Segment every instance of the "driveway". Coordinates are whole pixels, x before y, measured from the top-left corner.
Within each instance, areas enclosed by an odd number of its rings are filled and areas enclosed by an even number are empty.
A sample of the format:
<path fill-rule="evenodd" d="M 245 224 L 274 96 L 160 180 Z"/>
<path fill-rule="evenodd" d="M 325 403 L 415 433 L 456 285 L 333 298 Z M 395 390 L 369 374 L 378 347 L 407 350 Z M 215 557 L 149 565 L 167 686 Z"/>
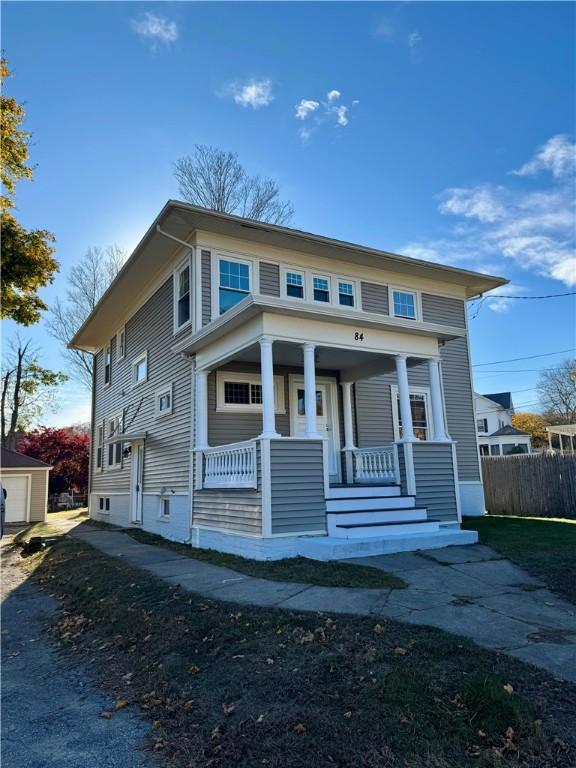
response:
<path fill-rule="evenodd" d="M 6 538 L 2 547 L 2 716 L 2 764 L 27 768 L 78 768 L 83 765 L 104 768 L 151 768 L 157 764 L 149 754 L 141 751 L 150 726 L 133 711 L 120 709 L 110 720 L 99 717 L 102 711 L 110 710 L 114 702 L 94 685 L 85 669 L 67 657 L 58 653 L 43 633 L 43 627 L 52 619 L 57 608 L 57 602 L 31 583 L 17 564 L 20 555 L 10 552 Z"/>

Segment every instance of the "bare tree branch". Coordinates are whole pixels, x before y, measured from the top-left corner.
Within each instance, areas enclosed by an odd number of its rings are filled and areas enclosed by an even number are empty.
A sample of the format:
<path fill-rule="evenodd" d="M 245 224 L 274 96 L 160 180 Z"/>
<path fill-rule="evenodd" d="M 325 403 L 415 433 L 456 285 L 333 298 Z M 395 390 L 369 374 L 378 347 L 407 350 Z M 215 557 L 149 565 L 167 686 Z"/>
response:
<path fill-rule="evenodd" d="M 177 160 L 174 165 L 174 171 L 182 197 L 193 204 L 220 212 L 234 214 L 250 219 L 281 225 L 289 223 L 293 217 L 294 211 L 291 202 L 280 200 L 280 191 L 277 183 L 271 179 L 248 175 L 235 153 L 225 151 L 206 145 L 196 144 L 192 156 L 188 155 Z"/>
<path fill-rule="evenodd" d="M 567 359 L 556 368 L 543 372 L 540 376 L 538 384 L 539 395 L 543 411 L 549 416 L 551 423 L 559 423 L 576 424 L 576 381 L 572 380 L 571 373 L 576 372 L 576 359 Z"/>

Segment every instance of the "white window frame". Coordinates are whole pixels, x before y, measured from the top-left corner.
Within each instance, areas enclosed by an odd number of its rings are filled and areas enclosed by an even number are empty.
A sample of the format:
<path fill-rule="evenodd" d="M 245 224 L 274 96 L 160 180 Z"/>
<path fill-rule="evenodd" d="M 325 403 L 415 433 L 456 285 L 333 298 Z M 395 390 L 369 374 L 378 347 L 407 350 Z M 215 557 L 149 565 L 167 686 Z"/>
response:
<path fill-rule="evenodd" d="M 131 367 L 131 379 L 133 388 L 141 385 L 145 383 L 148 379 L 148 354 L 147 350 L 142 353 L 132 360 Z M 141 362 L 145 362 L 146 370 L 145 377 L 140 380 L 136 380 L 136 375 L 137 367 Z"/>
<path fill-rule="evenodd" d="M 309 278 L 310 302 L 315 305 L 328 306 L 334 306 L 334 294 L 332 280 L 332 276 L 316 272 L 309 272 Z M 328 281 L 328 301 L 325 302 L 314 298 L 314 278 Z"/>
<path fill-rule="evenodd" d="M 106 455 L 106 467 L 110 470 L 116 470 L 122 468 L 123 464 L 124 440 L 123 441 L 124 427 L 124 412 L 118 412 L 106 418 L 105 422 L 108 433 L 108 439 L 105 439 Z M 120 460 L 116 461 L 116 444 L 121 443 L 120 454 Z M 110 451 L 110 447 L 112 447 L 112 462 L 109 461 Z M 114 427 L 112 433 L 110 430 L 110 424 L 114 422 Z M 109 438 L 118 438 L 112 440 Z"/>
<path fill-rule="evenodd" d="M 112 374 L 112 345 L 110 340 L 104 347 L 104 353 L 103 357 L 104 363 L 103 376 L 104 374 L 104 387 L 108 387 L 111 386 Z M 108 367 L 108 380 L 106 380 L 106 370 Z M 109 363 L 107 363 L 107 358 L 109 358 Z"/>
<path fill-rule="evenodd" d="M 216 387 L 217 393 L 216 412 L 262 412 L 262 404 L 230 404 L 225 402 L 224 393 L 224 388 L 225 382 L 245 383 L 252 385 L 261 385 L 261 378 L 259 373 L 246 373 L 222 371 L 216 371 Z M 274 375 L 275 411 L 278 414 L 286 414 L 284 376 L 280 375 Z"/>
<path fill-rule="evenodd" d="M 155 412 L 156 418 L 161 418 L 173 414 L 173 384 L 171 383 L 160 389 L 155 391 Z M 162 410 L 160 408 L 160 400 L 164 395 L 169 395 L 170 399 L 170 408 Z"/>
<path fill-rule="evenodd" d="M 105 447 L 104 443 L 105 429 L 105 421 L 103 421 L 98 425 L 96 425 L 96 469 L 98 472 L 102 472 L 104 468 L 104 451 Z M 100 451 L 100 462 L 98 465 L 98 451 Z"/>
<path fill-rule="evenodd" d="M 308 301 L 308 286 L 307 271 L 300 267 L 295 267 L 284 265 L 280 269 L 281 281 L 280 291 L 282 298 L 295 301 L 306 302 Z M 287 288 L 287 277 L 288 273 L 300 274 L 302 278 L 302 284 L 303 294 L 302 298 L 288 295 Z"/>
<path fill-rule="evenodd" d="M 341 276 L 336 275 L 334 278 L 334 282 L 336 289 L 334 296 L 334 305 L 349 310 L 358 310 L 358 298 L 357 281 Z M 345 283 L 352 286 L 353 306 L 340 303 L 340 283 Z"/>
<path fill-rule="evenodd" d="M 477 416 L 476 422 L 477 430 L 478 434 L 483 435 L 488 434 L 488 419 L 486 418 L 478 418 Z M 482 422 L 482 429 L 480 429 L 479 421 L 480 422 Z"/>
<path fill-rule="evenodd" d="M 421 292 L 415 289 L 406 286 L 390 285 L 388 289 L 389 293 L 389 313 L 391 317 L 411 321 L 420 321 L 422 317 L 421 296 Z M 394 292 L 409 294 L 413 295 L 414 298 L 415 318 L 395 314 L 394 297 Z"/>
<path fill-rule="evenodd" d="M 171 518 L 171 495 L 167 494 L 161 494 L 159 500 L 159 506 L 158 519 L 167 522 L 169 522 Z M 164 512 L 166 502 L 168 505 L 168 515 Z"/>
<path fill-rule="evenodd" d="M 425 399 L 426 417 L 427 440 L 421 442 L 429 442 L 434 441 L 434 430 L 431 409 L 431 402 L 430 389 L 427 387 L 415 387 L 409 386 L 409 394 L 423 395 Z M 391 391 L 394 438 L 397 442 L 400 438 L 399 423 L 398 386 L 392 383 Z"/>
<path fill-rule="evenodd" d="M 173 273 L 173 333 L 176 334 L 187 328 L 192 324 L 193 312 L 193 279 L 192 262 L 189 256 L 177 266 Z M 189 317 L 187 321 L 179 325 L 178 320 L 179 289 L 180 285 L 180 275 L 187 268 L 189 272 Z"/>
<path fill-rule="evenodd" d="M 248 266 L 249 280 L 249 291 L 244 296 L 244 298 L 257 293 L 257 287 L 255 283 L 255 274 L 260 271 L 254 269 L 254 259 L 247 257 L 229 253 L 222 251 L 212 251 L 212 319 L 216 319 L 226 313 L 220 313 L 220 260 L 235 262 L 243 265 Z"/>
<path fill-rule="evenodd" d="M 123 326 L 117 331 L 116 338 L 117 362 L 126 358 L 126 335 L 125 326 Z M 120 342 L 123 336 L 123 343 Z M 120 353 L 122 349 L 122 354 Z"/>

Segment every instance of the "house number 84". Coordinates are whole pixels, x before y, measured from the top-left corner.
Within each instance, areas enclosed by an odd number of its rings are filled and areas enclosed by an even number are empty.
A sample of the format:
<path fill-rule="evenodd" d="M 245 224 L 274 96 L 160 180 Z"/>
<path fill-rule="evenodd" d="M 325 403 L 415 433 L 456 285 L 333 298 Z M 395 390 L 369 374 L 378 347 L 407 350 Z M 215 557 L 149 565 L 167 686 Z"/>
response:
<path fill-rule="evenodd" d="M 364 334 L 360 332 L 356 332 L 354 336 L 354 339 L 357 341 L 363 341 L 364 339 Z"/>

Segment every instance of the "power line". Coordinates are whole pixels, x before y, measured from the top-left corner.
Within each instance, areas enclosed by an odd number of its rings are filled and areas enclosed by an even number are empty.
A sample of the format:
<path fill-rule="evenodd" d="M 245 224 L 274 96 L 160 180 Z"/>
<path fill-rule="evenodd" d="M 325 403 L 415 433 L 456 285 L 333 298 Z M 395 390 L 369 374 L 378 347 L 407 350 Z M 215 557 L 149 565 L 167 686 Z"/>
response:
<path fill-rule="evenodd" d="M 568 292 L 564 293 L 554 294 L 535 296 L 529 296 L 507 295 L 499 294 L 488 296 L 482 298 L 488 300 L 502 299 L 500 298 L 511 299 L 530 300 L 534 300 L 554 298 L 576 295 L 576 292 Z"/>
<path fill-rule="evenodd" d="M 508 359 L 497 361 L 492 361 L 484 363 L 479 364 L 475 364 L 471 367 L 480 367 L 490 365 L 503 364 L 503 363 L 520 361 L 523 360 L 532 359 L 559 354 L 563 354 L 575 351 L 572 347 L 571 349 L 562 350 L 554 352 L 541 354 Z"/>

